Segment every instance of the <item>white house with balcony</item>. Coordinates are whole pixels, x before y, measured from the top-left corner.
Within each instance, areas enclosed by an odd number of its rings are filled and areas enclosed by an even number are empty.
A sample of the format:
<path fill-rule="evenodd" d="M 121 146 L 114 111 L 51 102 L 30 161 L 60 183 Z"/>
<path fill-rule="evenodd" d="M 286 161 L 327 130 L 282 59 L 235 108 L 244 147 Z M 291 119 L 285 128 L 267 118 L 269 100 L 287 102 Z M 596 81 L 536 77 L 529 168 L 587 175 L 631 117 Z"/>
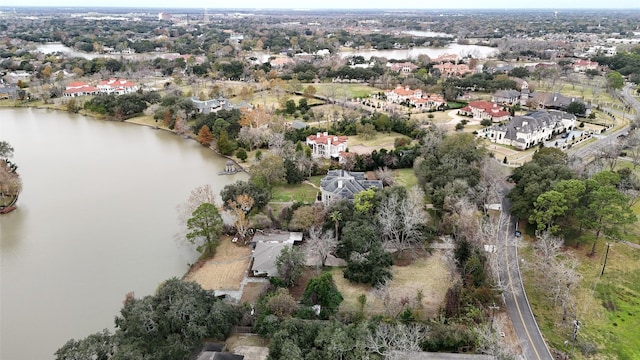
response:
<path fill-rule="evenodd" d="M 486 138 L 495 143 L 499 144 L 512 146 L 519 150 L 524 150 L 548 140 L 549 140 L 555 135 L 565 132 L 571 131 L 575 126 L 576 116 L 562 111 L 554 110 L 540 110 L 521 116 L 513 117 L 506 125 L 495 125 L 481 130 L 477 136 Z"/>
<path fill-rule="evenodd" d="M 348 138 L 347 136 L 330 135 L 326 132 L 322 133 L 318 132 L 317 134 L 308 136 L 305 143 L 312 148 L 312 156 L 328 159 L 332 158 L 337 160 L 340 156 L 340 153 L 346 151 Z"/>

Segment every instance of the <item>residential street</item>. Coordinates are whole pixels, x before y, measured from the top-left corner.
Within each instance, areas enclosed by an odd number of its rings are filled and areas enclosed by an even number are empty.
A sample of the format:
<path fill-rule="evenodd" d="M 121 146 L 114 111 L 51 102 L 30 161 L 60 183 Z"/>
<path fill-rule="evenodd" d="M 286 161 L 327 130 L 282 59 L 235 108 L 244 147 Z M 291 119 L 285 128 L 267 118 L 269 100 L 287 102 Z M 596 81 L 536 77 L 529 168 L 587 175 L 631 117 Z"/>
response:
<path fill-rule="evenodd" d="M 502 209 L 498 239 L 499 273 L 500 281 L 504 288 L 503 299 L 523 352 L 525 359 L 532 360 L 549 360 L 553 359 L 541 334 L 530 307 L 522 282 L 517 255 L 517 239 L 515 238 L 516 220 L 509 215 L 510 209 L 510 201 L 505 197 L 502 202 Z"/>
<path fill-rule="evenodd" d="M 605 133 L 604 136 L 595 138 L 596 140 L 590 143 L 567 150 L 568 155 L 578 157 L 583 159 L 587 159 L 594 155 L 600 149 L 607 146 L 611 142 L 616 140 L 620 135 L 625 134 L 629 131 L 630 127 L 629 124 L 612 133 Z M 622 95 L 626 104 L 630 105 L 631 107 L 635 108 L 637 114 L 640 114 L 640 103 L 631 94 L 631 89 L 634 88 L 630 85 L 626 85 L 622 91 Z M 615 111 L 611 111 L 618 116 L 622 116 L 622 113 Z M 625 116 L 630 117 L 633 115 L 627 113 Z"/>

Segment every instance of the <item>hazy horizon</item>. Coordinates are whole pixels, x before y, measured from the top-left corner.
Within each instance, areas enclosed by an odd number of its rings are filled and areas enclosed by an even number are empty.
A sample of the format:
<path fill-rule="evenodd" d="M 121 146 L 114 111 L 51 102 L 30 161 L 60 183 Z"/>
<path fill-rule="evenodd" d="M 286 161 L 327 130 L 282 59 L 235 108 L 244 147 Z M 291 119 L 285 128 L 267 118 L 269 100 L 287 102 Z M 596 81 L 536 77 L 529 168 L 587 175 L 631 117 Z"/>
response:
<path fill-rule="evenodd" d="M 336 0 L 327 0 L 319 2 L 308 2 L 303 4 L 299 1 L 287 0 L 277 0 L 269 2 L 254 0 L 246 0 L 230 6 L 221 7 L 217 4 L 201 0 L 192 0 L 180 3 L 168 0 L 159 0 L 151 2 L 144 2 L 133 5 L 129 0 L 114 0 L 106 2 L 97 1 L 89 5 L 83 0 L 63 0 L 52 2 L 48 0 L 26 0 L 24 1 L 8 1 L 2 4 L 0 8 L 25 7 L 67 7 L 90 8 L 183 8 L 187 9 L 198 8 L 207 8 L 211 10 L 232 10 L 236 9 L 249 10 L 370 10 L 492 10 L 580 10 L 601 9 L 605 10 L 634 9 L 640 9 L 640 3 L 636 0 L 614 0 L 607 2 L 596 0 L 586 0 L 578 3 L 572 0 L 543 0 L 522 4 L 522 6 L 514 6 L 514 1 L 502 0 L 492 0 L 485 2 L 479 2 L 475 0 L 462 0 L 437 4 L 428 4 L 416 1 L 392 2 L 377 0 L 364 1 L 360 0 L 347 2 Z"/>

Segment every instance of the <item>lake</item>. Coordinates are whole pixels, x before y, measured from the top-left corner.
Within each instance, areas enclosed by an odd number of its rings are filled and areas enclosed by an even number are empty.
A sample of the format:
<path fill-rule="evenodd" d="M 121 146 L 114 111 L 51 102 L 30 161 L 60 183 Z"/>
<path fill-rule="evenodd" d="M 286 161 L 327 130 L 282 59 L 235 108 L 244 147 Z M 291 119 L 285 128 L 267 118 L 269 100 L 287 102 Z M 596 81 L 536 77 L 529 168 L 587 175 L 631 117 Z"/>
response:
<path fill-rule="evenodd" d="M 178 229 L 176 205 L 185 201 L 194 187 L 210 184 L 217 193 L 227 184 L 248 178 L 244 173 L 227 176 L 216 175 L 224 168 L 225 160 L 192 140 L 187 140 L 168 132 L 131 124 L 98 120 L 64 112 L 30 109 L 0 109 L 0 139 L 8 141 L 15 149 L 13 160 L 17 165 L 23 182 L 23 191 L 18 202 L 18 209 L 0 217 L 0 356 L 2 360 L 39 360 L 54 359 L 53 353 L 70 338 L 83 338 L 104 328 L 114 329 L 113 319 L 119 312 L 126 293 L 133 291 L 138 298 L 153 293 L 158 284 L 171 277 L 181 277 L 197 256 L 192 247 L 174 239 Z"/>

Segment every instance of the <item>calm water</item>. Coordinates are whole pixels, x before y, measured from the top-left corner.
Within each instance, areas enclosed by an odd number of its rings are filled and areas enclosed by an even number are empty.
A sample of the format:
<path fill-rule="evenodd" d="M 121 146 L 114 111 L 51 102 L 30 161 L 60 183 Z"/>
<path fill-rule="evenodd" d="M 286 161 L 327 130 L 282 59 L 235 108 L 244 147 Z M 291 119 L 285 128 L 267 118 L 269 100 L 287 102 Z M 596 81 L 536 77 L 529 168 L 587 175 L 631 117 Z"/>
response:
<path fill-rule="evenodd" d="M 0 217 L 0 360 L 51 360 L 54 352 L 70 338 L 81 338 L 105 328 L 113 329 L 113 318 L 119 311 L 126 293 L 133 290 L 138 297 L 152 293 L 162 280 L 175 276 L 180 277 L 197 256 L 189 247 L 176 241 L 173 236 L 178 230 L 175 207 L 186 199 L 193 188 L 210 183 L 217 193 L 226 184 L 245 178 L 244 174 L 229 176 L 216 175 L 224 168 L 224 160 L 196 143 L 168 133 L 136 125 L 101 121 L 60 112 L 24 109 L 0 109 L 0 139 L 9 141 L 15 149 L 14 161 L 18 164 L 24 187 L 16 211 Z"/>
<path fill-rule="evenodd" d="M 416 47 L 408 49 L 388 50 L 367 50 L 345 51 L 338 52 L 341 57 L 361 56 L 368 60 L 373 56 L 399 60 L 408 59 L 416 60 L 418 56 L 423 54 L 427 55 L 431 58 L 435 58 L 445 54 L 456 54 L 462 57 L 471 56 L 478 59 L 483 59 L 497 54 L 498 49 L 492 47 L 475 45 L 449 44 L 448 46 L 435 48 L 423 47 Z"/>

